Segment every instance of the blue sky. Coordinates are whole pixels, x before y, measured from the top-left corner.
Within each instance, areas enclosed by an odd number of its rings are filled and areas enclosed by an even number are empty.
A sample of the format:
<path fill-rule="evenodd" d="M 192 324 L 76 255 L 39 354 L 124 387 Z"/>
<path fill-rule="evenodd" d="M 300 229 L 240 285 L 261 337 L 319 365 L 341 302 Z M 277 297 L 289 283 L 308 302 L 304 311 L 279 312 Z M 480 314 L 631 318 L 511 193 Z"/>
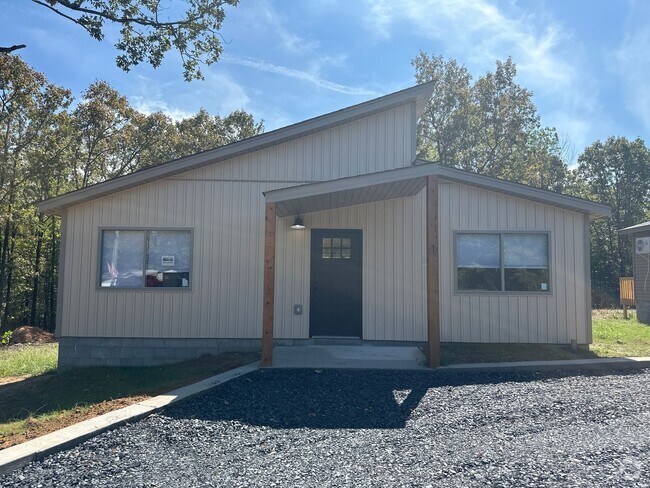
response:
<path fill-rule="evenodd" d="M 518 82 L 532 91 L 544 125 L 555 126 L 561 137 L 573 146 L 574 158 L 591 142 L 613 135 L 643 138 L 649 144 L 650 114 L 650 1 L 639 0 L 505 1 L 483 0 L 326 0 L 300 1 L 242 0 L 237 8 L 228 8 L 222 32 L 227 42 L 222 61 L 204 69 L 205 81 L 183 82 L 181 61 L 171 54 L 157 71 L 142 65 L 125 74 L 115 66 L 114 34 L 110 32 L 102 44 L 90 38 L 81 28 L 26 0 L 0 0 L 0 45 L 28 44 L 19 54 L 36 69 L 46 74 L 50 81 L 69 88 L 78 96 L 94 79 L 103 79 L 128 97 L 133 106 L 145 112 L 161 110 L 178 119 L 203 107 L 212 113 L 225 114 L 239 107 L 252 112 L 269 130 L 358 103 L 414 84 L 414 73 L 410 60 L 421 50 L 461 61 L 476 78 L 494 67 L 495 60 L 512 56 L 518 68 Z"/>

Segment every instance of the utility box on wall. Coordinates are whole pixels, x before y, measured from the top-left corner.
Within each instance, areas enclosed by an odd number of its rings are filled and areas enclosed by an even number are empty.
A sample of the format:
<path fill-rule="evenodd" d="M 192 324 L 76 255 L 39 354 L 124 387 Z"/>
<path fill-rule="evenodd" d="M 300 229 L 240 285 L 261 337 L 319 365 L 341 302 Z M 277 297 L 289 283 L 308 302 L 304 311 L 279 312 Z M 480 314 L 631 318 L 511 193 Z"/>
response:
<path fill-rule="evenodd" d="M 630 235 L 633 249 L 632 257 L 633 263 L 634 289 L 634 296 L 636 304 L 638 321 L 650 325 L 650 221 L 644 223 L 623 229 L 619 231 L 621 235 Z"/>

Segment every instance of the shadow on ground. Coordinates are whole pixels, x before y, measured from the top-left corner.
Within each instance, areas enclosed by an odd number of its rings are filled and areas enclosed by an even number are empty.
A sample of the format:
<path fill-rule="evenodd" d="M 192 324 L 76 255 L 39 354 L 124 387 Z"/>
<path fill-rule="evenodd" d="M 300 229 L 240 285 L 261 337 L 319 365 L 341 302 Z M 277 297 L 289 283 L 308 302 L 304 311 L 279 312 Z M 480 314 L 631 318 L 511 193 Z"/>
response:
<path fill-rule="evenodd" d="M 573 371 L 534 373 L 465 373 L 445 374 L 424 371 L 336 370 L 279 369 L 259 371 L 226 383 L 203 394 L 178 403 L 165 410 L 163 414 L 172 418 L 217 421 L 237 421 L 250 425 L 286 429 L 314 428 L 319 429 L 402 429 L 426 393 L 434 396 L 439 388 L 452 389 L 456 386 L 536 381 L 561 377 L 612 374 L 636 375 L 640 370 L 622 372 L 602 371 L 583 372 Z"/>

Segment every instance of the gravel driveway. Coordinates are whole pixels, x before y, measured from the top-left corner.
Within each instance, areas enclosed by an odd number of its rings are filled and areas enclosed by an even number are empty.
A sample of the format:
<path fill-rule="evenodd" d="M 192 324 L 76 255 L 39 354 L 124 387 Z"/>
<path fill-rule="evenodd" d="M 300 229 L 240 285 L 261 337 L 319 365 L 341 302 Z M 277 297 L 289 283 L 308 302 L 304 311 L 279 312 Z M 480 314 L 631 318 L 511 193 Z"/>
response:
<path fill-rule="evenodd" d="M 230 382 L 134 424 L 98 436 L 73 449 L 55 455 L 0 478 L 1 486 L 378 486 L 650 486 L 650 369 L 621 373 L 472 373 L 445 375 L 427 372 L 315 370 L 262 370 Z"/>

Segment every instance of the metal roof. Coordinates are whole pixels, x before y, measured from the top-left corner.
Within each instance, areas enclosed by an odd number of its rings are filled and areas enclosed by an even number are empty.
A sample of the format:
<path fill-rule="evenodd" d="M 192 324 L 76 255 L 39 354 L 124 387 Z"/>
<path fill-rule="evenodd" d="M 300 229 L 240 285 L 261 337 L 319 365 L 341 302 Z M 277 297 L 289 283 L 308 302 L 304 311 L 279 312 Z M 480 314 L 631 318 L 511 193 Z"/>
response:
<path fill-rule="evenodd" d="M 622 229 L 618 231 L 620 235 L 625 235 L 630 234 L 647 231 L 650 231 L 650 221 L 649 221 L 642 223 Z"/>
<path fill-rule="evenodd" d="M 52 214 L 57 214 L 67 207 L 140 185 L 236 157 L 268 147 L 276 145 L 314 133 L 326 130 L 340 125 L 403 105 L 415 102 L 418 118 L 433 92 L 433 82 L 428 82 L 327 114 L 223 146 L 138 171 L 59 196 L 39 203 L 39 211 Z"/>
<path fill-rule="evenodd" d="M 374 173 L 268 191 L 264 193 L 267 203 L 276 203 L 276 214 L 280 217 L 332 209 L 415 195 L 425 186 L 425 176 L 438 176 L 441 181 L 457 182 L 546 204 L 578 212 L 587 214 L 593 219 L 611 216 L 611 209 L 606 205 L 554 192 L 464 171 L 417 159 L 413 166 Z"/>

